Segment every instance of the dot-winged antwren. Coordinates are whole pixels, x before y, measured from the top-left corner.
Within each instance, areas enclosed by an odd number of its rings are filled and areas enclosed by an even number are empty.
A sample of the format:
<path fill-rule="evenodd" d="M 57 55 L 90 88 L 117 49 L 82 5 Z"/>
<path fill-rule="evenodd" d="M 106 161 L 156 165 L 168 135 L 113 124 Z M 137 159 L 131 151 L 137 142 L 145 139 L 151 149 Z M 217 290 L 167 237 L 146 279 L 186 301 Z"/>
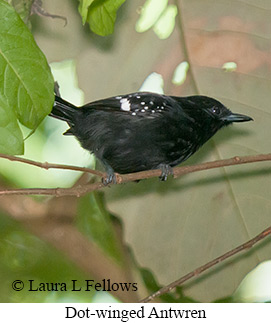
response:
<path fill-rule="evenodd" d="M 220 129 L 234 122 L 246 122 L 254 119 L 245 115 L 233 113 L 217 100 L 206 96 L 193 96 L 183 97 L 169 96 L 148 92 L 139 92 L 103 99 L 89 103 L 79 108 L 57 96 L 50 116 L 66 121 L 70 128 L 63 134 L 73 135 L 77 138 L 83 147 L 95 155 L 103 164 L 108 174 L 103 183 L 107 184 L 115 180 L 115 172 L 122 174 L 154 169 L 161 169 L 161 179 L 166 180 L 168 175 L 172 172 L 172 168 L 184 161 L 194 153 Z"/>

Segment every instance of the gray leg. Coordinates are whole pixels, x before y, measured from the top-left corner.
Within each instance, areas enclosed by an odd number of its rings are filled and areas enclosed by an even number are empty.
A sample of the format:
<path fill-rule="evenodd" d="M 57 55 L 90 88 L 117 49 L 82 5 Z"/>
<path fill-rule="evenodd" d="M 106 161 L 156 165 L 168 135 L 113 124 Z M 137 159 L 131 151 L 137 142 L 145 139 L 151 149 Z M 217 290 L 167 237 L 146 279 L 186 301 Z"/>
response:
<path fill-rule="evenodd" d="M 159 178 L 161 181 L 166 181 L 169 175 L 173 175 L 173 170 L 171 166 L 167 164 L 160 164 L 159 167 L 161 170 L 161 176 L 160 174 Z"/>
<path fill-rule="evenodd" d="M 100 160 L 102 163 L 105 169 L 107 174 L 105 178 L 102 179 L 103 184 L 106 185 L 110 184 L 111 183 L 116 184 L 116 177 L 113 169 L 104 159 L 100 159 Z"/>

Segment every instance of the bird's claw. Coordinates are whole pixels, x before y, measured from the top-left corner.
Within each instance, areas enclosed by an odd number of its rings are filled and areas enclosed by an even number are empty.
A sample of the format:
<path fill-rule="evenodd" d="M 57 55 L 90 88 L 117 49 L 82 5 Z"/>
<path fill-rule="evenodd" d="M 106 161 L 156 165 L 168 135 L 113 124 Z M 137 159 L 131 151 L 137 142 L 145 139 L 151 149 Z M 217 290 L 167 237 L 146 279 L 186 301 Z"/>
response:
<path fill-rule="evenodd" d="M 161 169 L 161 176 L 160 174 L 159 178 L 161 181 L 166 181 L 169 175 L 173 175 L 173 171 L 172 167 L 166 164 L 163 164 L 158 167 Z"/>
<path fill-rule="evenodd" d="M 102 183 L 106 186 L 112 183 L 112 184 L 116 184 L 117 182 L 117 180 L 115 174 L 110 172 L 111 173 L 107 173 L 105 177 L 102 178 Z"/>

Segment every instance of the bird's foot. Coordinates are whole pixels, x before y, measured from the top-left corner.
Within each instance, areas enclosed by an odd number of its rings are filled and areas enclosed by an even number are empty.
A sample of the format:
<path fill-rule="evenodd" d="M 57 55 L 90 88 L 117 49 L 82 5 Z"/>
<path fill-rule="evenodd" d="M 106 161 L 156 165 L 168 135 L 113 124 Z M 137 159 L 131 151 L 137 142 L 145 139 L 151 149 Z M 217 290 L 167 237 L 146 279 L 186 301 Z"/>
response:
<path fill-rule="evenodd" d="M 102 183 L 106 186 L 112 183 L 112 184 L 116 184 L 117 182 L 117 177 L 113 169 L 104 159 L 100 159 L 100 160 L 104 166 L 106 173 L 106 174 L 102 179 Z"/>
<path fill-rule="evenodd" d="M 161 176 L 160 174 L 159 178 L 161 181 L 166 181 L 169 175 L 173 175 L 173 170 L 171 166 L 167 164 L 162 164 L 158 166 L 161 170 Z"/>
<path fill-rule="evenodd" d="M 102 183 L 106 186 L 112 183 L 112 184 L 116 184 L 117 183 L 117 179 L 115 173 L 113 172 L 107 172 L 105 177 L 102 178 Z"/>

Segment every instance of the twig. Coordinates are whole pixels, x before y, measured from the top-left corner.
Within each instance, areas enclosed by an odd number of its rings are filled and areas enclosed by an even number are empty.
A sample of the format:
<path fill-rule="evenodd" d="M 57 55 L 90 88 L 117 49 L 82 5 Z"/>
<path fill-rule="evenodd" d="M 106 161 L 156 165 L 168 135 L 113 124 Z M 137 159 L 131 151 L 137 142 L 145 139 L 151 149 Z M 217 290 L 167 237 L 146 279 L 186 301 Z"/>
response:
<path fill-rule="evenodd" d="M 58 197 L 65 196 L 74 196 L 79 197 L 84 195 L 90 192 L 98 190 L 105 187 L 103 183 L 102 182 L 98 182 L 96 183 L 84 185 L 81 185 L 69 188 L 32 188 L 12 189 L 8 189 L 0 190 L 0 196 L 3 195 L 49 195 Z"/>
<path fill-rule="evenodd" d="M 52 14 L 48 13 L 42 6 L 42 0 L 34 0 L 34 1 L 31 8 L 31 15 L 38 14 L 36 15 L 43 17 L 41 16 L 47 17 L 61 19 L 65 22 L 64 27 L 67 25 L 67 18 L 63 16 Z"/>
<path fill-rule="evenodd" d="M 186 281 L 192 278 L 197 276 L 201 273 L 212 267 L 217 264 L 242 251 L 246 249 L 248 249 L 252 248 L 255 244 L 271 234 L 271 226 L 270 226 L 261 233 L 250 240 L 244 243 L 211 261 L 189 273 L 179 279 L 164 287 L 157 291 L 151 295 L 141 300 L 140 302 L 145 303 L 152 301 L 154 298 L 159 297 L 164 294 L 169 292 L 174 288 L 180 285 Z"/>
<path fill-rule="evenodd" d="M 99 171 L 84 167 L 75 166 L 50 163 L 45 162 L 43 163 L 35 161 L 20 157 L 2 154 L 0 154 L 0 158 L 8 159 L 8 160 L 12 161 L 21 162 L 27 164 L 28 164 L 42 168 L 47 170 L 50 169 L 60 169 L 78 171 L 86 172 L 95 175 L 102 177 L 104 176 L 104 173 Z"/>
<path fill-rule="evenodd" d="M 19 189 L 10 189 L 0 190 L 0 195 L 44 195 L 65 196 L 75 196 L 79 197 L 87 193 L 106 187 L 101 183 L 94 183 L 92 184 L 81 185 L 70 188 L 41 188 Z M 176 178 L 189 173 L 205 170 L 216 168 L 242 164 L 260 162 L 267 161 L 271 161 L 271 154 L 260 154 L 262 155 L 245 156 L 239 157 L 237 156 L 232 158 L 203 163 L 202 164 L 187 166 L 175 167 L 173 170 L 173 176 Z M 101 172 L 96 171 L 86 168 L 73 166 L 53 164 L 35 162 L 18 157 L 1 155 L 0 153 L 0 157 L 5 156 L 5 158 L 12 160 L 20 161 L 47 169 L 50 168 L 55 168 L 89 172 L 96 175 L 103 176 L 105 175 Z M 117 184 L 125 183 L 148 178 L 157 177 L 161 175 L 161 169 L 152 170 L 122 175 L 116 174 L 117 180 Z"/>

